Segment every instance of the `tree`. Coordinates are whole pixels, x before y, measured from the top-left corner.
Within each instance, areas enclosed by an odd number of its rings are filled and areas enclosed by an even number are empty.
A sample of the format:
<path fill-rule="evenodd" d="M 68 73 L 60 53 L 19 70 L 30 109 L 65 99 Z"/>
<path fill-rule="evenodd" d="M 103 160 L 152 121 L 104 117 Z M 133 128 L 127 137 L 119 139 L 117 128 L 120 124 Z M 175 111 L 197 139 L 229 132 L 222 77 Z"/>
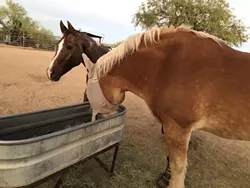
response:
<path fill-rule="evenodd" d="M 7 7 L 3 6 L 0 7 L 0 20 L 1 30 L 6 33 L 9 33 L 12 40 L 15 40 L 20 35 L 22 27 L 23 26 L 22 23 L 27 13 L 23 7 L 16 3 L 14 3 L 10 0 L 7 0 L 6 3 Z"/>
<path fill-rule="evenodd" d="M 36 43 L 37 47 L 45 49 L 54 49 L 54 45 L 55 45 L 57 40 L 56 39 L 53 35 L 53 33 L 49 30 L 43 27 L 41 27 L 40 30 L 37 31 L 38 34 L 37 37 L 33 37 L 36 38 Z"/>
<path fill-rule="evenodd" d="M 121 44 L 123 41 L 119 41 L 115 43 L 111 46 L 114 48 Z"/>
<path fill-rule="evenodd" d="M 34 20 L 30 17 L 28 15 L 26 11 L 20 4 L 16 3 L 15 3 L 11 0 L 6 0 L 6 6 L 0 6 L 0 32 L 4 35 L 8 35 L 9 40 L 13 43 L 21 43 L 23 47 L 24 46 L 40 47 L 42 48 L 49 49 L 53 48 L 52 46 L 54 45 L 56 40 L 54 36 L 53 35 L 52 31 L 49 30 L 40 25 L 40 23 Z"/>
<path fill-rule="evenodd" d="M 144 29 L 147 29 L 153 26 L 178 26 L 184 24 L 191 26 L 193 29 L 206 32 L 214 35 L 222 39 L 232 46 L 233 45 L 238 47 L 248 40 L 249 38 L 247 31 L 248 28 L 244 25 L 240 19 L 237 19 L 230 8 L 229 3 L 224 0 L 147 0 L 147 2 L 141 4 L 138 10 L 134 15 L 132 22 L 136 26 L 140 26 Z"/>

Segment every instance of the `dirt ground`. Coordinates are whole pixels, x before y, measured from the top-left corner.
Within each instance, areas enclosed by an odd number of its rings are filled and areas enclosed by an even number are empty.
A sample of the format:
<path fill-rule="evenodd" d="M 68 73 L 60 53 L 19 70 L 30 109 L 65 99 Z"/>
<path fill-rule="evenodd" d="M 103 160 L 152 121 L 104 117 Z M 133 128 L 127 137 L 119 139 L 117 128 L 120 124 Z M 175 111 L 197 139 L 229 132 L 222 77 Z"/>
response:
<path fill-rule="evenodd" d="M 167 149 L 164 139 L 161 133 L 161 125 L 155 121 L 143 101 L 135 95 L 128 93 L 124 104 L 127 109 L 125 131 L 124 138 L 118 156 L 114 177 L 109 178 L 102 168 L 93 160 L 86 163 L 81 163 L 71 169 L 63 181 L 62 188 L 102 188 L 106 187 L 115 188 L 146 188 L 155 187 L 155 178 L 165 169 Z M 83 94 L 85 87 L 85 69 L 81 66 L 74 69 L 66 75 L 57 83 L 53 83 L 48 80 L 46 76 L 45 71 L 53 55 L 53 52 L 29 50 L 25 49 L 9 47 L 0 47 L 0 114 L 10 114 L 20 112 L 29 111 L 82 102 Z M 187 170 L 186 183 L 186 188 L 250 188 L 250 142 L 244 142 L 221 139 L 208 133 L 198 131 L 192 134 L 188 156 L 188 161 L 189 165 Z M 38 188 L 51 188 L 57 178 L 55 178 L 43 184 Z M 112 155 L 110 152 L 102 156 L 103 161 L 110 162 Z"/>

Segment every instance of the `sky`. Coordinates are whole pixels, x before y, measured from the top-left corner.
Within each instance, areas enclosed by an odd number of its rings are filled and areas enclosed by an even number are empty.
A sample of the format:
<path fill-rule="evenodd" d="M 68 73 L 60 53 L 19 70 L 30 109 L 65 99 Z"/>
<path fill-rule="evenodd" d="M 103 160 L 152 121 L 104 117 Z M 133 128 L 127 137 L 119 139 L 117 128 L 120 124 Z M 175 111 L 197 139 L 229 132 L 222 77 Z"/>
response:
<path fill-rule="evenodd" d="M 61 36 L 61 33 L 59 23 L 61 19 L 66 24 L 67 19 L 77 29 L 79 29 L 103 36 L 105 43 L 114 43 L 125 39 L 129 36 L 142 30 L 138 27 L 136 28 L 131 22 L 134 14 L 135 14 L 142 2 L 146 2 L 146 0 L 14 0 L 14 2 L 20 3 L 26 10 L 29 16 L 38 21 L 45 27 L 53 31 L 54 35 Z M 249 9 L 250 5 L 250 0 L 228 0 L 235 13 L 238 18 L 242 19 L 246 26 L 250 26 L 250 13 Z M 240 50 L 250 52 L 250 40 L 245 43 L 239 48 Z M 0 5 L 4 5 L 6 0 L 0 0 Z"/>

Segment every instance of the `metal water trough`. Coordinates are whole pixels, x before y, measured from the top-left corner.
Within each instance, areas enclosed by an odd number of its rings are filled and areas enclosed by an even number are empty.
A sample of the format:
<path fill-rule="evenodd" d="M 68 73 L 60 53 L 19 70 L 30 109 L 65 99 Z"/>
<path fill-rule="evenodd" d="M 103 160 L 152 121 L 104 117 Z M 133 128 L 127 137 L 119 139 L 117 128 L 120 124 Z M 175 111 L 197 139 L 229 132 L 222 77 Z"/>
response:
<path fill-rule="evenodd" d="M 78 162 L 106 150 L 120 142 L 122 139 L 124 124 L 124 116 L 126 112 L 126 108 L 121 105 L 118 113 L 110 117 L 97 120 L 94 122 L 90 122 L 91 118 L 91 112 L 89 103 L 83 103 L 72 105 L 26 113 L 4 116 L 0 117 L 0 187 L 20 187 L 29 185 L 41 180 Z"/>

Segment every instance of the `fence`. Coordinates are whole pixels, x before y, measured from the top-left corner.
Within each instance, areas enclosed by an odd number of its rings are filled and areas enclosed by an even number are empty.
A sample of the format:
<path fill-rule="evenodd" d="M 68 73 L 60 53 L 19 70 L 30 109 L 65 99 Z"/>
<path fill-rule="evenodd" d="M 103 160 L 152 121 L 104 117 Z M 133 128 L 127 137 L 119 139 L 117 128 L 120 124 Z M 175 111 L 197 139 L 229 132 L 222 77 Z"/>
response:
<path fill-rule="evenodd" d="M 21 34 L 17 34 L 1 33 L 0 31 L 0 44 L 5 44 L 24 47 L 29 47 L 37 49 L 54 50 L 55 50 L 55 45 L 56 47 L 58 41 L 60 40 L 61 36 L 53 36 L 38 34 L 33 35 L 28 37 L 26 35 L 26 37 Z M 113 45 L 111 44 L 109 44 L 101 43 L 105 46 L 109 47 L 113 47 Z M 94 40 L 98 41 L 97 39 L 93 38 Z"/>
<path fill-rule="evenodd" d="M 5 44 L 24 47 L 29 47 L 39 49 L 54 50 L 58 40 L 62 37 L 59 36 L 51 36 L 38 34 L 31 36 L 28 37 L 21 34 L 17 35 L 18 34 L 0 33 L 0 43 Z"/>

